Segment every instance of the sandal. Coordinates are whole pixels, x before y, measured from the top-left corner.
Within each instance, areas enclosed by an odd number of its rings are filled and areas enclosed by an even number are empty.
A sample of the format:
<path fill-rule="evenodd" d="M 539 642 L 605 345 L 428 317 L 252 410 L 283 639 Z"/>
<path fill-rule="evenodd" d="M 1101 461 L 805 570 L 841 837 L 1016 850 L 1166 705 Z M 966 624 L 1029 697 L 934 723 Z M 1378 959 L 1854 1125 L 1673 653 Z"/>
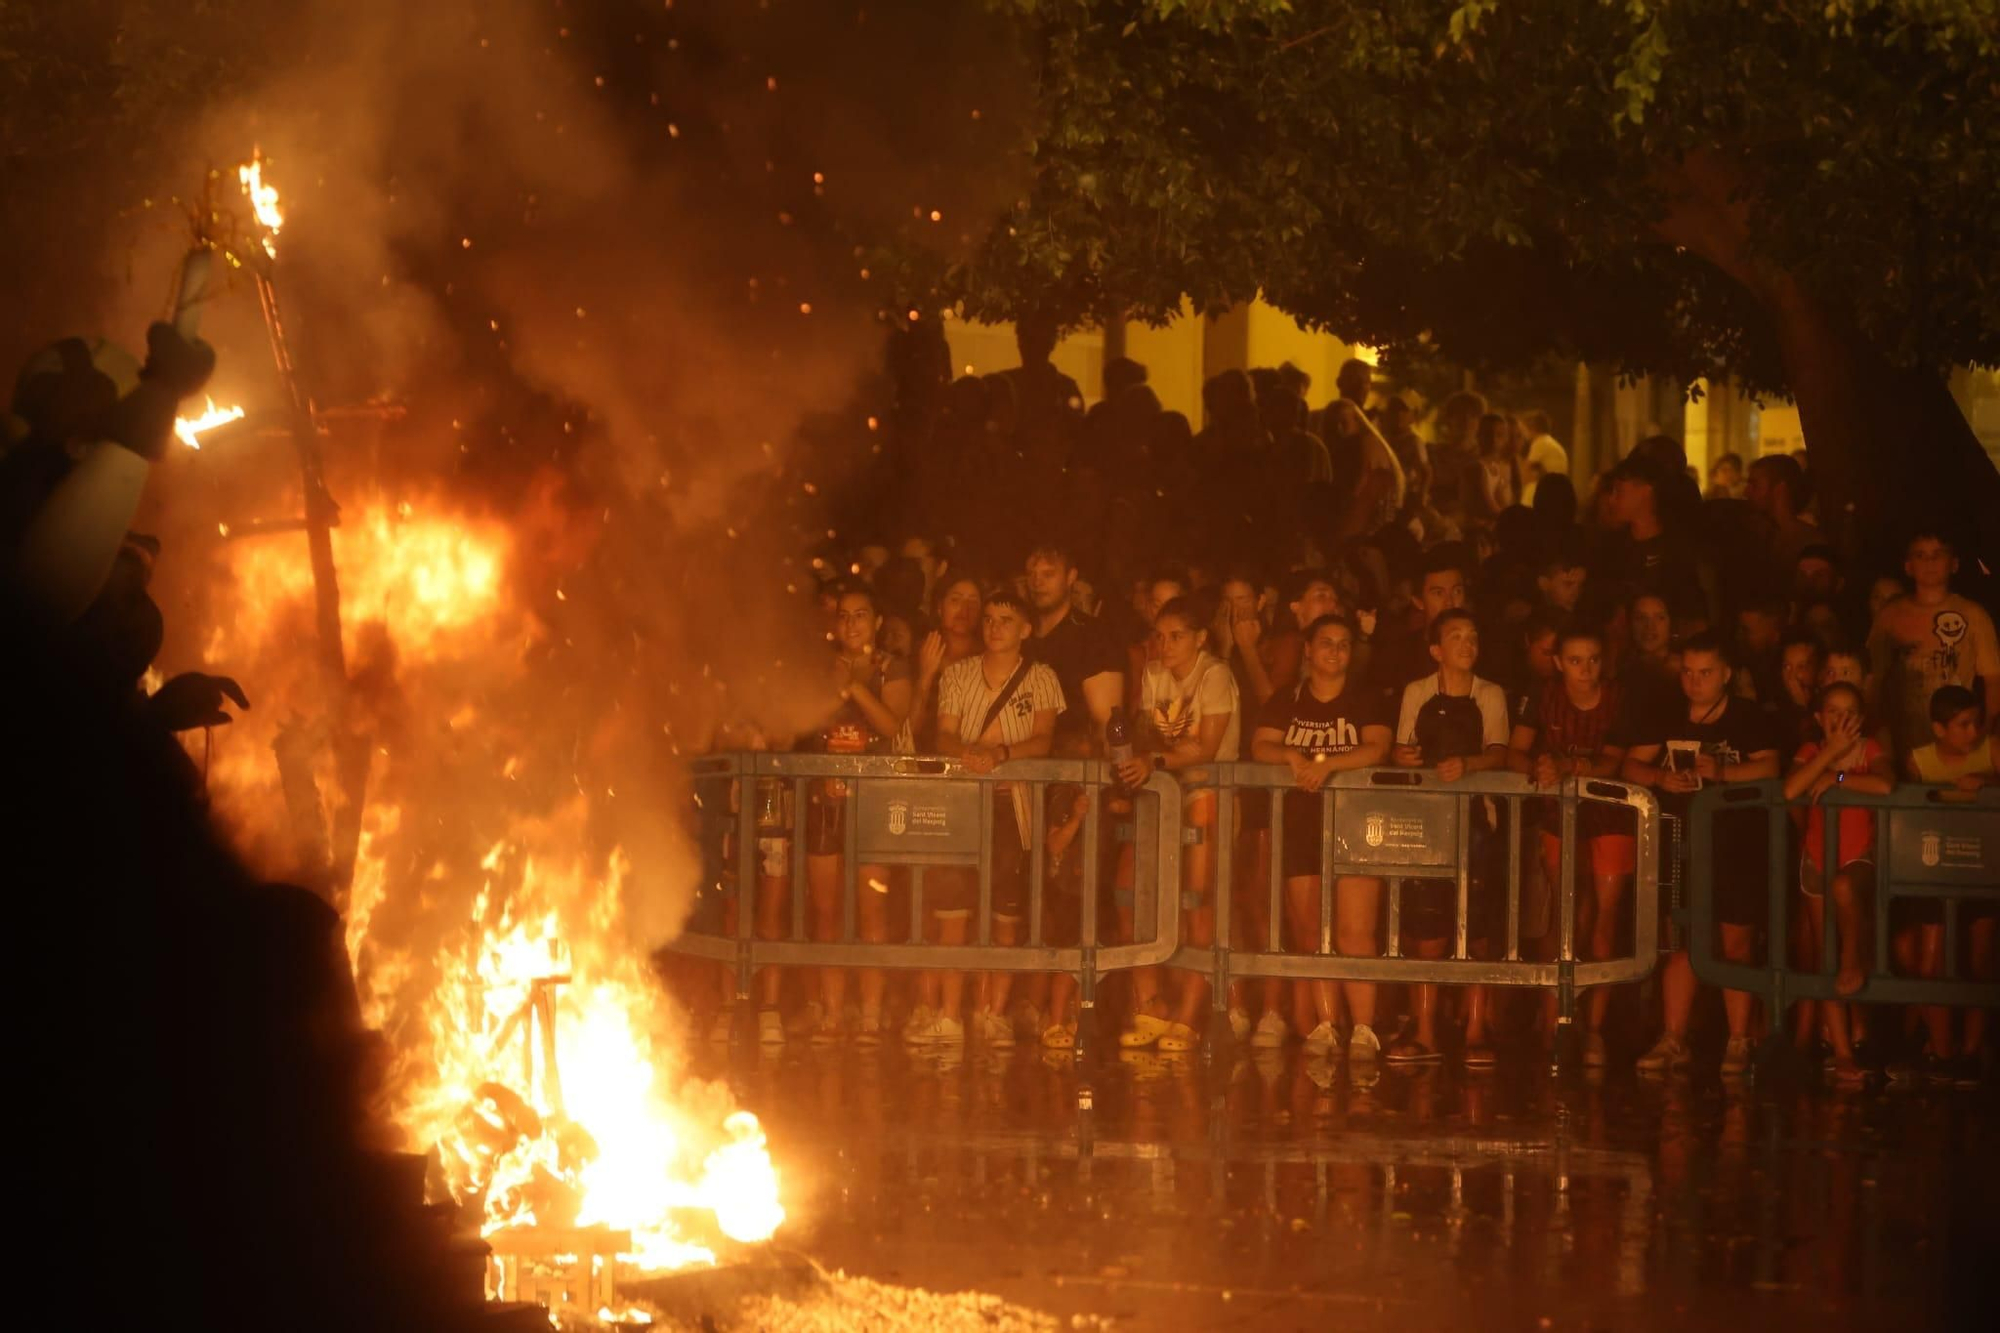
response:
<path fill-rule="evenodd" d="M 1041 1034 L 1040 1040 L 1043 1047 L 1052 1050 L 1074 1050 L 1076 1035 L 1074 1025 L 1058 1023 L 1049 1025 Z"/>
<path fill-rule="evenodd" d="M 1384 1057 L 1391 1064 L 1435 1063 L 1441 1060 L 1441 1055 L 1430 1047 L 1416 1040 L 1405 1040 L 1394 1045 Z"/>
<path fill-rule="evenodd" d="M 1158 1038 L 1158 1049 L 1164 1053 L 1183 1053 L 1194 1049 L 1200 1044 L 1200 1038 L 1188 1024 L 1177 1022 L 1167 1024 L 1167 1030 Z"/>
<path fill-rule="evenodd" d="M 1126 1049 L 1139 1049 L 1153 1046 L 1167 1032 L 1169 1025 L 1165 1020 L 1141 1013 L 1134 1015 L 1131 1027 L 1119 1035 L 1119 1045 Z"/>

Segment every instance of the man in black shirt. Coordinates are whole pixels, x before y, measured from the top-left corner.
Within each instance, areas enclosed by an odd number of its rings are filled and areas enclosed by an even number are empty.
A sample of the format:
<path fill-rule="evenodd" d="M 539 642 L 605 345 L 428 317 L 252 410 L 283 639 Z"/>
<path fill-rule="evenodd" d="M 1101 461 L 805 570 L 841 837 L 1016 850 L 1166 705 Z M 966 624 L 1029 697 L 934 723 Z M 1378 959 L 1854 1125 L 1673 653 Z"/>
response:
<path fill-rule="evenodd" d="M 1645 590 L 1659 594 L 1675 607 L 1701 608 L 1703 624 L 1713 625 L 1712 574 L 1707 578 L 1699 557 L 1683 532 L 1669 530 L 1665 500 L 1670 489 L 1678 484 L 1674 474 L 1656 455 L 1635 453 L 1622 461 L 1610 474 L 1615 520 L 1625 531 L 1624 539 L 1614 545 L 1611 575 L 1627 597 Z"/>
<path fill-rule="evenodd" d="M 1074 608 L 1071 595 L 1079 575 L 1071 552 L 1058 543 L 1046 542 L 1032 550 L 1026 560 L 1027 593 L 1035 615 L 1034 637 L 1026 645 L 1033 660 L 1048 664 L 1055 673 L 1068 707 L 1058 718 L 1055 753 L 1061 756 L 1096 753 L 1112 710 L 1123 700 L 1125 654 L 1102 625 Z"/>
<path fill-rule="evenodd" d="M 1631 738 L 1623 765 L 1624 780 L 1656 788 L 1663 812 L 1685 820 L 1693 794 L 1706 783 L 1750 782 L 1779 776 L 1779 760 L 1768 716 L 1753 702 L 1733 696 L 1729 688 L 1733 672 L 1720 638 L 1700 633 L 1682 644 L 1680 678 L 1686 705 L 1634 723 L 1646 732 Z M 1712 879 L 1723 956 L 1731 961 L 1750 962 L 1766 899 L 1768 821 L 1762 807 L 1723 812 L 1716 817 Z M 1686 1032 L 1697 984 L 1685 949 L 1672 954 L 1662 969 L 1665 1031 L 1653 1049 L 1638 1062 L 1641 1070 L 1662 1072 L 1688 1062 Z M 1747 992 L 1724 990 L 1730 1038 L 1721 1069 L 1725 1075 L 1739 1073 L 1749 1064 L 1752 996 Z"/>
<path fill-rule="evenodd" d="M 1411 681 L 1436 672 L 1437 664 L 1431 653 L 1430 627 L 1446 611 L 1464 609 L 1469 605 L 1469 576 L 1472 565 L 1471 551 L 1459 542 L 1440 543 L 1425 555 L 1420 575 L 1417 600 L 1423 615 L 1422 625 L 1413 632 L 1394 634 L 1384 632 L 1375 648 L 1369 671 L 1369 685 L 1382 695 L 1385 710 L 1393 720 L 1400 708 L 1404 687 Z"/>

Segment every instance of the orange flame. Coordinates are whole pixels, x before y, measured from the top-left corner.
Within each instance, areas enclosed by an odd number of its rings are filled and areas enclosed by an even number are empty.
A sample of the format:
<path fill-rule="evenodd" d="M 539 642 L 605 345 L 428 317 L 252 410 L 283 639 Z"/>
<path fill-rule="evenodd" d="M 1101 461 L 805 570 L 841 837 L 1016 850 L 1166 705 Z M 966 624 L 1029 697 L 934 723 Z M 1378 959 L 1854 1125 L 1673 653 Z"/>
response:
<path fill-rule="evenodd" d="M 632 1235 L 621 1264 L 646 1271 L 712 1261 L 719 1237 L 750 1243 L 769 1238 L 784 1221 L 779 1182 L 756 1117 L 728 1106 L 722 1090 L 684 1079 L 673 1037 L 677 1020 L 628 918 L 629 866 L 622 851 L 592 846 L 589 797 L 578 793 L 539 815 L 486 811 L 506 832 L 475 864 L 412 866 L 410 853 L 443 809 L 462 805 L 477 784 L 396 798 L 396 754 L 381 748 L 351 880 L 344 928 L 366 1022 L 391 1042 L 393 1115 L 413 1143 L 436 1146 L 447 1185 L 460 1201 L 483 1198 L 482 1230 L 600 1225 Z M 548 630 L 513 599 L 514 529 L 499 521 L 372 502 L 347 508 L 332 535 L 351 665 L 371 633 L 387 635 L 400 683 L 421 698 L 438 741 L 490 759 L 496 789 L 514 790 L 538 769 L 493 740 L 517 727 L 501 704 Z M 276 678 L 295 691 L 294 711 L 312 706 L 312 571 L 303 540 L 279 534 L 220 546 L 231 582 L 229 605 L 216 607 L 205 660 L 246 680 Z M 240 825 L 269 826 L 281 802 L 268 746 L 252 743 L 247 727 L 273 727 L 284 705 L 247 716 L 209 776 L 216 807 Z M 421 950 L 408 947 L 410 919 L 436 902 L 470 901 L 457 920 L 446 915 Z"/>
<path fill-rule="evenodd" d="M 231 422 L 244 419 L 246 410 L 239 405 L 227 407 L 218 407 L 212 397 L 207 397 L 204 411 L 193 417 L 177 417 L 174 426 L 176 434 L 187 447 L 198 450 L 201 446 L 200 438 L 204 433 Z"/>
<path fill-rule="evenodd" d="M 279 195 L 275 186 L 266 183 L 263 177 L 264 159 L 258 154 L 249 162 L 239 166 L 239 179 L 243 192 L 250 201 L 254 213 L 265 234 L 261 242 L 268 256 L 275 258 L 275 240 L 282 228 L 284 219 L 279 203 Z"/>

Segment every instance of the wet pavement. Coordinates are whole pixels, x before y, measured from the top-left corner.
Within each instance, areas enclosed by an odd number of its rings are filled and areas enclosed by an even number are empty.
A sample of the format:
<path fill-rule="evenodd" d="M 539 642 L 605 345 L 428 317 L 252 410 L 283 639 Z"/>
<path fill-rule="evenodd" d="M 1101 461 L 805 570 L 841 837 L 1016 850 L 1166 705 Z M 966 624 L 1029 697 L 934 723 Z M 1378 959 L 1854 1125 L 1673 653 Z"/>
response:
<path fill-rule="evenodd" d="M 941 1291 L 977 1288 L 1056 1314 L 1109 1316 L 1117 1327 L 1164 1329 L 1672 1328 L 1753 1322 L 1763 1329 L 1996 1327 L 1992 1297 L 1978 1269 L 1999 1262 L 2000 1153 L 1993 1093 L 1925 1087 L 1846 1095 L 1794 1076 L 1725 1083 L 1711 1073 L 1654 1080 L 1629 1072 L 1561 1077 L 1526 1061 L 1473 1075 L 1448 1065 L 1413 1074 L 1387 1069 L 1371 1085 L 1301 1051 L 1077 1060 L 1031 1048 L 956 1056 L 794 1044 L 779 1051 L 708 1048 L 696 1071 L 724 1078 L 767 1125 L 793 1213 L 782 1240 L 827 1267 Z"/>

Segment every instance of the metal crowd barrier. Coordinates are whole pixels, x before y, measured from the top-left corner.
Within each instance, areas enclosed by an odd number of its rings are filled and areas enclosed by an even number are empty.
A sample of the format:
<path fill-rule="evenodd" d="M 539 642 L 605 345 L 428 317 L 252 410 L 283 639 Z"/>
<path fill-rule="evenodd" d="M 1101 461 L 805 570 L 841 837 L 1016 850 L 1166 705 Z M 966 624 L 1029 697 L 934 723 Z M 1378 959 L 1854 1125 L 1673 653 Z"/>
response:
<path fill-rule="evenodd" d="M 1790 924 L 1799 873 L 1792 852 L 1793 830 L 1781 780 L 1704 787 L 1692 801 L 1688 818 L 1689 954 L 1696 975 L 1705 983 L 1767 995 L 1776 1014 L 1793 999 L 1845 999 L 1860 1003 L 2000 1006 L 2000 984 L 1959 977 L 1960 914 L 1965 902 L 2000 905 L 2000 788 L 1986 787 L 1976 794 L 1907 783 L 1882 796 L 1832 788 L 1820 798 L 1825 835 L 1820 865 L 1837 868 L 1838 811 L 1848 806 L 1872 810 L 1875 825 L 1871 968 L 1866 983 L 1855 996 L 1838 997 L 1833 987 L 1838 961 L 1835 913 L 1830 898 L 1831 868 L 1824 875 L 1827 899 L 1819 970 L 1803 972 L 1790 965 Z M 1764 963 L 1730 961 L 1718 953 L 1714 897 L 1714 822 L 1719 814 L 1742 810 L 1763 811 L 1768 819 L 1768 915 Z M 1928 979 L 1891 970 L 1892 910 L 1897 899 L 1935 901 L 1940 905 L 1945 976 Z"/>
<path fill-rule="evenodd" d="M 1232 762 L 1183 773 L 1191 788 L 1213 788 L 1226 796 L 1249 790 L 1268 792 L 1270 808 L 1269 939 L 1238 946 L 1232 939 L 1235 820 L 1218 816 L 1215 945 L 1182 947 L 1169 965 L 1211 974 L 1217 1009 L 1226 1008 L 1228 982 L 1240 976 L 1555 988 L 1562 1021 L 1573 1018 L 1575 993 L 1581 987 L 1639 981 L 1657 966 L 1659 924 L 1658 801 L 1648 789 L 1609 779 L 1571 779 L 1547 790 L 1514 773 L 1477 773 L 1443 783 L 1432 770 L 1397 767 L 1330 774 L 1320 792 L 1320 934 L 1310 947 L 1286 951 L 1282 938 L 1285 795 L 1297 787 L 1286 766 Z M 1586 802 L 1632 809 L 1637 855 L 1633 902 L 1634 946 L 1632 956 L 1598 961 L 1578 959 L 1575 932 L 1577 813 Z M 1561 849 L 1556 897 L 1557 956 L 1546 962 L 1521 958 L 1522 831 L 1532 824 L 1523 804 L 1537 799 L 1559 808 Z M 1500 958 L 1480 959 L 1469 955 L 1469 901 L 1474 888 L 1471 803 L 1482 798 L 1502 806 L 1507 869 L 1506 923 Z M 1384 954 L 1378 957 L 1338 955 L 1333 949 L 1335 879 L 1344 875 L 1385 879 Z M 1447 879 L 1457 886 L 1450 956 L 1434 960 L 1405 956 L 1401 949 L 1402 899 L 1410 880 Z"/>
<path fill-rule="evenodd" d="M 1085 1009 L 1094 1004 L 1096 978 L 1104 972 L 1164 962 L 1179 944 L 1179 896 L 1153 893 L 1150 885 L 1179 883 L 1182 839 L 1179 787 L 1160 773 L 1129 800 L 1133 811 L 1114 831 L 1132 840 L 1135 881 L 1142 889 L 1134 943 L 1108 944 L 1100 940 L 1099 881 L 1104 862 L 1107 791 L 1117 780 L 1101 760 L 1020 759 L 976 775 L 955 758 L 757 753 L 721 754 L 696 760 L 692 769 L 709 866 L 733 872 L 737 911 L 734 935 L 690 929 L 669 946 L 673 952 L 735 965 L 738 998 L 747 998 L 755 972 L 765 966 L 833 966 L 1070 973 L 1077 976 Z M 993 943 L 993 787 L 1004 782 L 1029 787 L 1028 909 L 1023 943 Z M 1049 793 L 1056 786 L 1085 789 L 1091 796 L 1072 856 L 1079 857 L 1081 926 L 1078 940 L 1051 943 L 1043 929 L 1050 886 L 1045 855 Z M 807 823 L 818 786 L 822 810 L 837 804 L 842 827 L 841 938 L 813 941 L 807 935 Z M 906 938 L 875 943 L 857 937 L 858 874 L 863 866 L 903 867 L 911 873 Z M 968 944 L 943 946 L 925 940 L 925 873 L 941 868 L 977 872 L 979 893 Z M 784 838 L 789 862 L 789 932 L 780 940 L 755 937 L 760 839 Z M 713 841 L 733 831 L 735 856 L 723 857 Z M 842 786 L 844 798 L 829 804 L 826 783 Z"/>

